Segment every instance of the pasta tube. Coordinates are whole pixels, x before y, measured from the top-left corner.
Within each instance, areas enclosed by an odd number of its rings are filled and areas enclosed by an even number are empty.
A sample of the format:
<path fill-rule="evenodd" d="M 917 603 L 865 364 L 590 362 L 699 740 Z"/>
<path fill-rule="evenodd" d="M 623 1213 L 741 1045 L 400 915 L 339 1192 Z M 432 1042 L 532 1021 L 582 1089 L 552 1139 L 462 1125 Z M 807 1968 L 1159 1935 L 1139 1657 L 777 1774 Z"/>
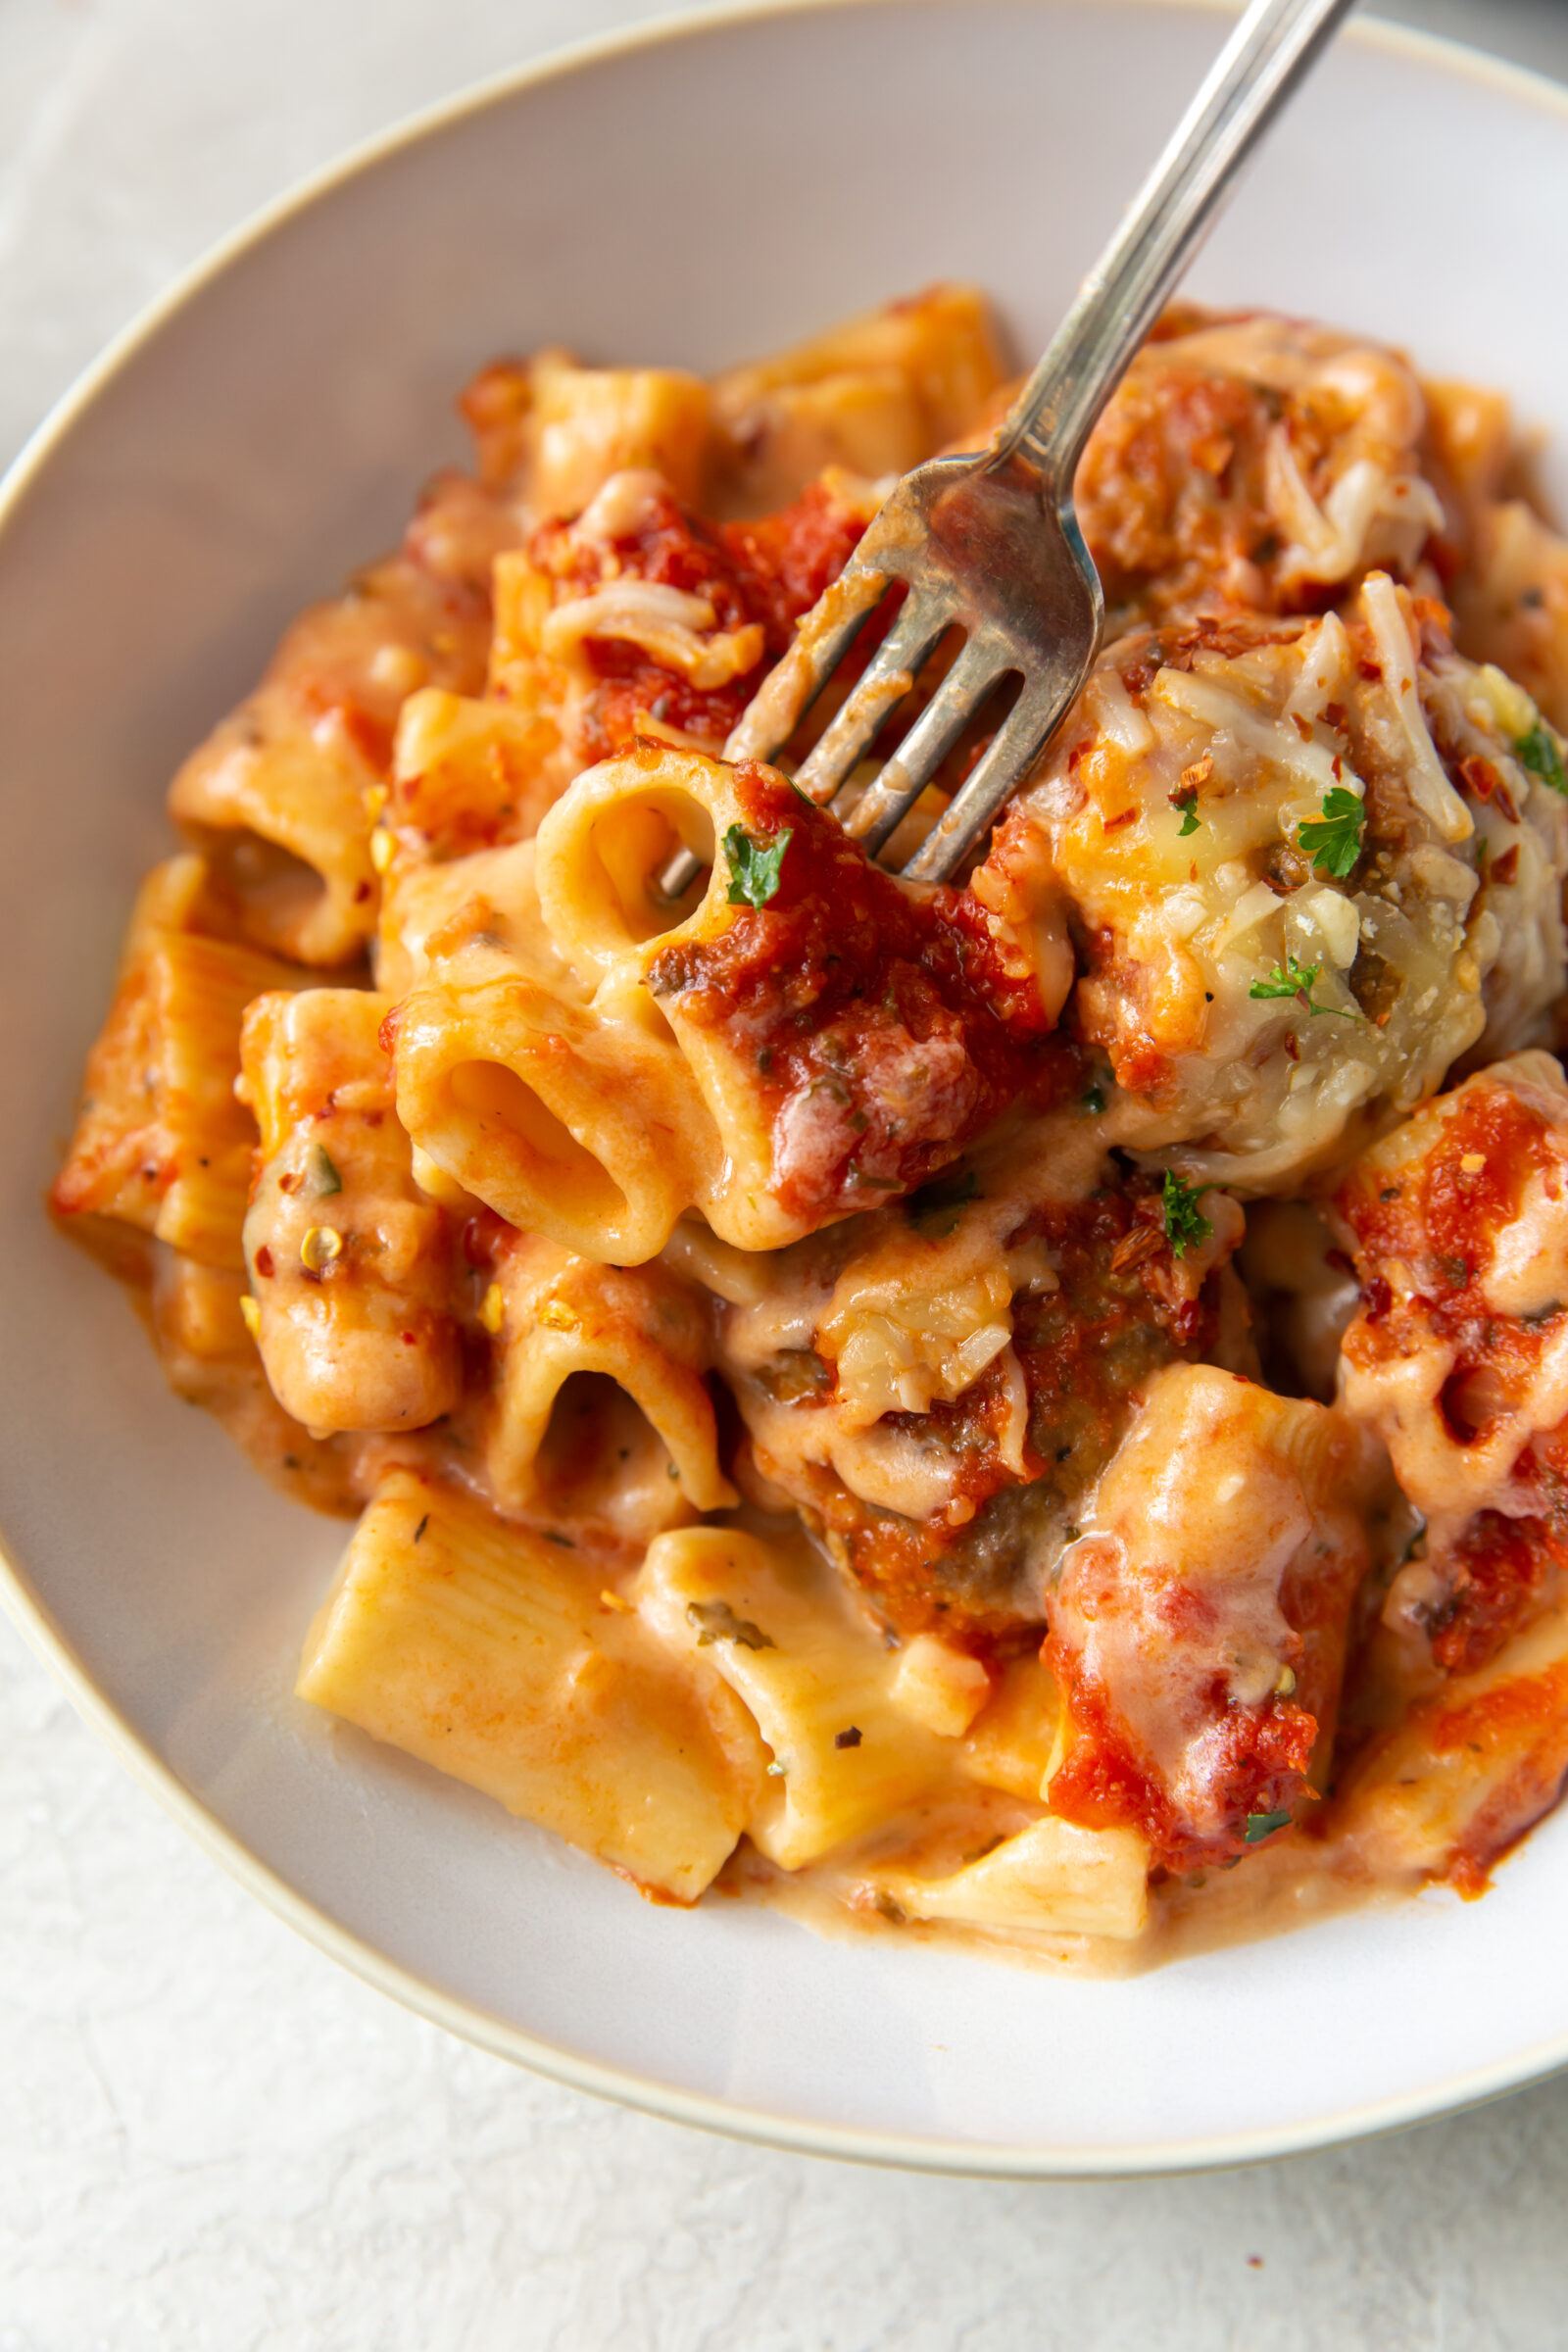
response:
<path fill-rule="evenodd" d="M 98 1217 L 136 1228 L 207 1264 L 238 1269 L 242 1263 L 241 1236 L 255 1137 L 255 1122 L 233 1092 L 240 1069 L 240 1028 L 245 1006 L 260 991 L 289 988 L 296 975 L 253 950 L 182 927 L 204 889 L 205 870 L 192 858 L 172 861 L 151 878 L 134 916 L 114 1003 L 88 1062 L 82 1104 L 70 1152 L 51 1194 L 52 1206 L 61 1218 Z"/>
<path fill-rule="evenodd" d="M 476 435 L 482 476 L 492 488 L 518 497 L 537 516 L 570 515 L 588 504 L 611 475 L 625 468 L 654 468 L 689 503 L 700 497 L 710 429 L 708 389 L 699 378 L 673 368 L 585 368 L 560 348 L 545 348 L 525 362 L 502 361 L 480 371 L 464 396 L 463 408 Z"/>
<path fill-rule="evenodd" d="M 906 1917 L 989 1929 L 1134 1940 L 1148 1926 L 1150 1850 L 1146 1839 L 1132 1828 L 1087 1829 L 1050 1815 L 1004 1839 L 990 1852 L 947 1878 L 927 1879 L 904 1870 L 879 1870 L 872 1879 L 877 1891 Z"/>
<path fill-rule="evenodd" d="M 436 1166 L 522 1231 L 542 1231 L 577 1253 L 620 1264 L 638 1264 L 657 1254 L 697 1188 L 691 1166 L 701 1152 L 717 1157 L 710 1121 L 655 1005 L 629 991 L 591 1009 L 523 973 L 472 977 L 457 964 L 441 966 L 403 1003 L 396 1023 L 397 1108 L 400 1121 Z"/>
<path fill-rule="evenodd" d="M 450 475 L 435 484 L 397 554 L 363 571 L 343 597 L 311 609 L 287 631 L 257 690 L 186 760 L 170 788 L 170 814 L 207 854 L 236 926 L 255 944 L 316 967 L 343 964 L 361 953 L 376 925 L 377 876 L 370 856 L 370 794 L 384 789 L 395 724 L 402 700 L 422 685 L 472 694 L 484 679 L 490 629 L 488 575 L 495 550 L 516 534 L 512 514 L 462 476 Z"/>
<path fill-rule="evenodd" d="M 572 1256 L 553 1243 L 509 1234 L 496 1254 L 496 1283 L 482 1319 L 495 1324 L 496 1379 L 486 1450 L 487 1470 L 503 1509 L 553 1508 L 609 1522 L 628 1534 L 647 1536 L 696 1511 L 723 1508 L 739 1499 L 719 1468 L 713 1405 L 702 1376 L 708 1353 L 707 1319 L 694 1291 L 659 1265 L 626 1272 Z M 612 1382 L 633 1411 L 617 1414 L 605 1391 Z M 593 1384 L 574 1411 L 567 1385 Z"/>
<path fill-rule="evenodd" d="M 1372 1742 L 1337 1795 L 1339 1826 L 1346 1851 L 1378 1877 L 1446 1880 L 1468 1896 L 1484 1892 L 1491 1868 L 1557 1799 L 1568 1768 L 1568 1613 L 1559 1602 L 1512 1640 L 1482 1670 L 1457 1678 L 1411 1707 L 1401 1723 Z"/>
<path fill-rule="evenodd" d="M 782 505 L 828 466 L 842 466 L 871 476 L 903 472 L 970 426 L 1001 380 L 1001 367 L 983 297 L 973 287 L 950 282 L 856 318 L 767 359 L 728 369 L 712 381 L 717 502 L 725 512 L 755 514 Z"/>
<path fill-rule="evenodd" d="M 1328 1761 L 1354 1595 L 1369 1563 L 1361 1499 L 1368 1490 L 1369 1452 L 1348 1418 L 1304 1399 L 1287 1399 L 1213 1366 L 1175 1365 L 1150 1382 L 1144 1406 L 1090 1504 L 1088 1530 L 1063 1553 L 1044 1654 L 1065 1699 L 1064 1755 L 1046 1787 L 1053 1810 L 1087 1827 L 1137 1826 L 1173 1870 L 1228 1857 L 1290 1822 L 1315 1757 Z"/>
<path fill-rule="evenodd" d="M 533 834 L 541 816 L 569 778 L 570 760 L 563 756 L 560 726 L 537 697 L 521 703 L 483 701 L 432 687 L 413 693 L 401 709 L 394 745 L 387 822 L 425 856 L 446 860 Z"/>
<path fill-rule="evenodd" d="M 662 1899 L 690 1904 L 710 1883 L 737 1841 L 762 1772 L 763 1754 L 747 1713 L 705 1657 L 673 1658 L 638 1618 L 602 1599 L 603 1572 L 525 1529 L 501 1523 L 477 1500 L 401 1468 L 382 1480 L 305 1644 L 298 1693 L 546 1827 Z"/>
<path fill-rule="evenodd" d="M 293 997 L 263 995 L 246 1014 L 242 1045 L 245 1089 L 261 1125 L 263 1162 L 244 1228 L 257 1338 L 270 1382 L 286 1412 L 315 1432 L 414 1430 L 452 1409 L 463 1386 L 459 1336 L 452 1306 L 447 1217 L 413 1182 L 409 1142 L 394 1117 L 390 1059 L 378 1037 L 387 1001 L 362 991 L 310 990 Z"/>
<path fill-rule="evenodd" d="M 886 1820 L 930 1786 L 956 1752 L 956 1745 L 919 1727 L 898 1703 L 892 1690 L 896 1659 L 805 1545 L 789 1551 L 737 1530 L 703 1527 L 657 1537 L 631 1592 L 638 1608 L 674 1654 L 707 1656 L 744 1702 L 772 1754 L 764 1790 L 748 1824 L 753 1840 L 768 1860 L 794 1870 Z"/>
<path fill-rule="evenodd" d="M 582 775 L 540 825 L 537 873 L 542 914 L 566 958 L 606 990 L 658 1003 L 721 1138 L 721 1159 L 694 1200 L 720 1238 L 752 1251 L 780 1247 L 838 1217 L 878 1205 L 939 1169 L 1008 1103 L 1054 1085 L 1047 1010 L 1027 982 L 1001 1016 L 974 994 L 973 973 L 1003 951 L 977 906 L 901 888 L 772 770 L 752 761 L 732 767 L 694 753 L 646 746 Z M 683 847 L 711 867 L 699 904 L 673 910 L 660 896 L 658 878 L 672 852 Z M 956 928 L 968 924 L 973 958 L 956 949 Z"/>

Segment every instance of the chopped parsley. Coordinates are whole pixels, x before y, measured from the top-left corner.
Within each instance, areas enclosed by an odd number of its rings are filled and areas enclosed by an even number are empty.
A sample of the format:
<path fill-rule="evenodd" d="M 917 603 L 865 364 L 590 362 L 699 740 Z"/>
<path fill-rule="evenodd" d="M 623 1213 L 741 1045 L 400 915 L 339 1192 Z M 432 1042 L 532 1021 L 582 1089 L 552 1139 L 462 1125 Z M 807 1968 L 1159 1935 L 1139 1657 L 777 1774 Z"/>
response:
<path fill-rule="evenodd" d="M 1545 725 L 1538 721 L 1537 725 L 1515 742 L 1514 750 L 1522 764 L 1547 786 L 1561 795 L 1568 796 L 1568 776 L 1557 741 Z"/>
<path fill-rule="evenodd" d="M 1248 1815 L 1244 1837 L 1248 1844 L 1259 1842 L 1291 1823 L 1292 1815 L 1289 1810 Z"/>
<path fill-rule="evenodd" d="M 1182 822 L 1179 828 L 1178 838 L 1185 838 L 1199 830 L 1200 820 L 1197 812 L 1198 796 L 1196 786 L 1170 795 L 1171 806 L 1182 812 Z"/>
<path fill-rule="evenodd" d="M 342 1180 L 338 1169 L 323 1146 L 317 1144 L 312 1149 L 310 1159 L 311 1176 L 315 1191 L 322 1196 L 339 1194 L 342 1190 Z"/>
<path fill-rule="evenodd" d="M 717 1599 L 707 1602 L 688 1602 L 686 1613 L 687 1621 L 698 1633 L 698 1646 L 708 1646 L 722 1639 L 754 1651 L 776 1647 L 774 1642 L 753 1622 L 739 1617 L 727 1601 Z"/>
<path fill-rule="evenodd" d="M 1176 1259 L 1184 1257 L 1189 1247 L 1200 1245 L 1213 1234 L 1212 1225 L 1196 1206 L 1203 1193 L 1216 1188 L 1212 1185 L 1191 1187 L 1174 1170 L 1166 1169 L 1163 1176 L 1162 1197 L 1165 1235 Z"/>
<path fill-rule="evenodd" d="M 1341 881 L 1348 877 L 1359 858 L 1366 815 L 1363 802 L 1345 786 L 1335 786 L 1326 795 L 1320 818 L 1302 823 L 1298 830 L 1298 844 L 1311 855 L 1314 870 Z"/>
<path fill-rule="evenodd" d="M 788 827 L 767 842 L 754 840 L 742 827 L 733 824 L 726 832 L 723 846 L 729 869 L 728 904 L 747 905 L 760 910 L 776 894 L 780 886 L 782 862 L 794 830 Z"/>
<path fill-rule="evenodd" d="M 1360 1013 L 1314 1003 L 1312 993 L 1321 971 L 1320 962 L 1302 966 L 1293 955 L 1288 954 L 1284 967 L 1276 962 L 1267 977 L 1251 984 L 1249 993 L 1251 1000 L 1298 1000 L 1313 1018 L 1322 1013 L 1357 1020 L 1364 1018 Z"/>
<path fill-rule="evenodd" d="M 1083 1108 L 1091 1115 L 1099 1116 L 1104 1112 L 1106 1105 L 1106 1098 L 1102 1087 L 1098 1082 L 1091 1085 L 1080 1098 Z"/>

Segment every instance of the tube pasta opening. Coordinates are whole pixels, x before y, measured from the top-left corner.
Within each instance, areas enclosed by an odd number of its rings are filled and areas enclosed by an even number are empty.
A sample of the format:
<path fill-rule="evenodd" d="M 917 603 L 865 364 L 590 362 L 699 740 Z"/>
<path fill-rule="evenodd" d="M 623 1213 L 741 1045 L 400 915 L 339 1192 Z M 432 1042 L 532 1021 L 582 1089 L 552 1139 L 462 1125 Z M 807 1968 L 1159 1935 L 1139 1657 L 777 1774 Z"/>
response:
<path fill-rule="evenodd" d="M 783 1246 L 808 1228 L 775 1200 L 768 1123 L 760 1098 L 755 1055 L 698 1028 L 656 1000 L 643 977 L 655 954 L 703 937 L 728 921 L 728 867 L 716 845 L 747 817 L 728 766 L 708 757 L 651 745 L 586 772 L 552 810 L 539 830 L 536 874 L 541 911 L 559 949 L 576 968 L 598 978 L 594 1012 L 612 1016 L 621 1031 L 674 1041 L 685 1087 L 714 1147 L 688 1158 L 690 1188 L 681 1207 L 698 1206 L 721 1237 L 749 1250 Z M 658 877 L 673 848 L 690 847 L 710 868 L 673 909 L 658 893 Z"/>
<path fill-rule="evenodd" d="M 676 1053 L 633 1025 L 603 1021 L 535 983 L 504 979 L 467 988 L 440 984 L 414 992 L 401 1010 L 396 1053 L 398 1115 L 416 1145 L 437 1167 L 523 1232 L 546 1232 L 564 1247 L 610 1263 L 636 1264 L 656 1255 L 691 1196 L 690 1156 L 711 1132 Z"/>
<path fill-rule="evenodd" d="M 641 969 L 640 950 L 696 917 L 710 893 L 717 839 L 737 813 L 726 786 L 727 770 L 714 760 L 652 747 L 587 771 L 552 809 L 539 829 L 538 886 L 544 917 L 568 959 L 601 975 Z M 659 877 L 674 855 L 684 848 L 707 869 L 673 905 L 660 893 Z"/>
<path fill-rule="evenodd" d="M 588 1522 L 600 1522 L 628 1538 L 644 1540 L 692 1516 L 678 1461 L 642 1400 L 607 1371 L 571 1370 L 556 1390 L 536 1451 L 515 1477 L 525 1507 Z M 500 1493 L 503 1452 L 499 1443 L 491 1447 L 489 1463 Z"/>
<path fill-rule="evenodd" d="M 264 949 L 313 966 L 339 965 L 360 953 L 373 931 L 377 897 L 364 795 L 375 774 L 340 727 L 312 729 L 271 691 L 264 689 L 220 727 L 182 767 L 170 790 L 170 812 L 208 856 L 215 892 L 248 939 Z"/>
<path fill-rule="evenodd" d="M 473 1060 L 455 1065 L 448 1078 L 455 1105 L 473 1114 L 483 1130 L 499 1130 L 534 1163 L 537 1182 L 572 1188 L 584 1213 L 607 1222 L 625 1216 L 626 1197 L 599 1161 L 513 1069 L 492 1060 Z"/>
<path fill-rule="evenodd" d="M 387 1000 L 358 990 L 315 989 L 256 998 L 246 1013 L 241 1043 L 245 1089 L 262 1130 L 262 1157 L 243 1230 L 256 1340 L 271 1388 L 284 1409 L 313 1432 L 408 1432 L 450 1412 L 462 1393 L 462 1368 L 457 1323 L 451 1308 L 451 1237 L 447 1218 L 415 1185 L 410 1142 L 392 1114 L 391 1061 L 379 1035 Z"/>
<path fill-rule="evenodd" d="M 497 1258 L 499 1319 L 496 1403 L 487 1438 L 487 1470 L 504 1508 L 571 1510 L 645 1539 L 700 1511 L 728 1506 L 737 1496 L 718 1466 L 715 1413 L 703 1376 L 710 1349 L 708 1318 L 699 1295 L 662 1265 L 623 1271 L 597 1265 L 536 1238 L 508 1237 Z"/>
<path fill-rule="evenodd" d="M 337 922 L 326 878 L 315 866 L 286 848 L 244 826 L 225 833 L 213 828 L 201 829 L 216 895 L 233 910 L 248 934 L 274 951 L 299 957 L 300 961 L 334 961 L 336 956 L 311 956 L 308 949 L 335 933 Z"/>
<path fill-rule="evenodd" d="M 674 1661 L 632 1613 L 608 1610 L 600 1599 L 606 1569 L 524 1529 L 502 1525 L 477 1501 L 401 1469 L 383 1479 L 305 1644 L 298 1694 L 538 1822 L 667 1901 L 694 1902 L 735 1845 L 762 1768 L 759 1742 L 741 1708 L 705 1661 Z"/>

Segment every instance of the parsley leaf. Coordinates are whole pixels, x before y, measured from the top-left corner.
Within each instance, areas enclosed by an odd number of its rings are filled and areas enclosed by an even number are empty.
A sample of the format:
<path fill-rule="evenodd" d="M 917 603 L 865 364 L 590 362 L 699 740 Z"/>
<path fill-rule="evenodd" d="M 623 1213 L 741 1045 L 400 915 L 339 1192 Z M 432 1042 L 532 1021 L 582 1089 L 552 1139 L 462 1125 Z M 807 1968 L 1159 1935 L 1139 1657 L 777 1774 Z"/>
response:
<path fill-rule="evenodd" d="M 1568 775 L 1555 738 L 1545 725 L 1538 721 L 1537 725 L 1515 742 L 1514 749 L 1523 765 L 1550 788 L 1561 795 L 1568 796 Z"/>
<path fill-rule="evenodd" d="M 722 1640 L 755 1651 L 775 1647 L 773 1641 L 751 1620 L 740 1618 L 729 1603 L 721 1598 L 709 1601 L 692 1601 L 687 1604 L 686 1618 L 698 1635 L 698 1647 L 707 1646 Z"/>
<path fill-rule="evenodd" d="M 1248 994 L 1251 1000 L 1296 999 L 1303 1004 L 1311 1017 L 1325 1014 L 1356 1020 L 1364 1018 L 1360 1013 L 1318 1004 L 1313 1001 L 1312 993 L 1321 971 L 1319 962 L 1303 966 L 1289 953 L 1283 968 L 1277 961 L 1266 978 L 1252 983 Z"/>
<path fill-rule="evenodd" d="M 1291 1823 L 1293 1814 L 1289 1810 L 1248 1815 L 1244 1837 L 1248 1844 L 1259 1842 Z"/>
<path fill-rule="evenodd" d="M 1288 954 L 1284 968 L 1277 961 L 1266 979 L 1252 982 L 1249 992 L 1250 998 L 1255 1000 L 1292 999 L 1298 996 L 1309 1003 L 1311 991 L 1318 979 L 1321 967 L 1318 962 L 1302 967 L 1294 956 Z"/>
<path fill-rule="evenodd" d="M 747 905 L 759 909 L 766 906 L 779 890 L 784 855 L 793 836 L 793 828 L 784 829 L 768 843 L 755 840 L 738 825 L 732 825 L 725 834 L 723 846 L 729 868 L 728 904 Z"/>
<path fill-rule="evenodd" d="M 1298 830 L 1299 846 L 1310 853 L 1315 870 L 1341 880 L 1348 878 L 1359 858 L 1366 813 L 1362 801 L 1346 787 L 1336 786 L 1327 793 L 1320 818 L 1302 823 Z"/>
<path fill-rule="evenodd" d="M 1171 805 L 1182 812 L 1183 820 L 1179 828 L 1178 838 L 1188 837 L 1199 829 L 1200 821 L 1197 812 L 1198 794 L 1194 786 L 1184 791 L 1171 795 Z"/>
<path fill-rule="evenodd" d="M 1087 1113 L 1094 1116 L 1102 1115 L 1106 1106 L 1106 1099 L 1103 1089 L 1099 1082 L 1091 1084 L 1080 1098 L 1082 1106 Z"/>
<path fill-rule="evenodd" d="M 1213 1227 L 1196 1206 L 1203 1193 L 1216 1188 L 1212 1185 L 1190 1187 L 1174 1170 L 1168 1169 L 1163 1173 L 1162 1200 L 1165 1234 L 1175 1258 L 1183 1258 L 1189 1246 L 1199 1246 L 1212 1235 Z"/>

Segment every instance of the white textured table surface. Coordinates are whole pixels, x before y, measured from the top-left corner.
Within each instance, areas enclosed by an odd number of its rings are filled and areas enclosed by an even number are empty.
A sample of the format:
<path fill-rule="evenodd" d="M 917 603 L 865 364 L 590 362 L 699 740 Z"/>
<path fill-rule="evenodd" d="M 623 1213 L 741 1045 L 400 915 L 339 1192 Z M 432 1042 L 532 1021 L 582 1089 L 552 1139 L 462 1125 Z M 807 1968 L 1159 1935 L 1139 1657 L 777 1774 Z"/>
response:
<path fill-rule="evenodd" d="M 741 2147 L 650 2121 L 544 2084 L 443 2036 L 338 1972 L 224 1880 L 96 1743 L 4 1622 L 0 1625 L 0 2352 L 491 2352 L 491 2347 L 659 2348 L 659 2352 L 1009 2352 L 1070 2344 L 1095 2352 L 1289 2352 L 1329 2345 L 1349 2352 L 1543 2352 L 1567 2342 L 1563 2208 L 1568 2189 L 1568 2081 L 1400 2138 L 1228 2177 L 1062 2187 L 954 2182 L 868 2172 Z M 660 13 L 640 0 L 0 0 L 0 462 L 105 339 L 217 235 L 315 164 L 433 96 L 563 41 Z M 1568 0 L 1406 0 L 1388 11 L 1568 75 Z"/>

